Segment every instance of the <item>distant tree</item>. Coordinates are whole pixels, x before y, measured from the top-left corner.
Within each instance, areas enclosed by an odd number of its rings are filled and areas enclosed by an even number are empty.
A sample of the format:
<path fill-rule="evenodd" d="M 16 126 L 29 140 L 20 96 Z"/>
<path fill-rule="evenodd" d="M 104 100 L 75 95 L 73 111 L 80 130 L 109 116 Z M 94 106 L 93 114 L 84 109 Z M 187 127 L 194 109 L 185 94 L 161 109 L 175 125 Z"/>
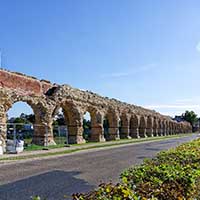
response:
<path fill-rule="evenodd" d="M 22 117 L 18 117 L 14 119 L 13 123 L 17 125 L 16 126 L 17 131 L 21 130 L 23 128 L 24 124 L 28 123 L 27 122 L 26 119 L 20 118 Z"/>
<path fill-rule="evenodd" d="M 195 123 L 195 122 L 199 121 L 198 120 L 197 114 L 193 111 L 187 111 L 183 114 L 182 115 L 184 120 L 188 121 L 193 127 Z"/>
<path fill-rule="evenodd" d="M 109 121 L 106 117 L 103 122 L 104 134 L 105 138 L 108 138 L 109 136 Z"/>
<path fill-rule="evenodd" d="M 55 117 L 57 118 L 55 120 L 54 118 L 53 125 L 63 126 L 61 125 L 66 125 L 65 119 L 63 114 L 59 113 L 61 114 L 59 114 Z"/>
<path fill-rule="evenodd" d="M 26 117 L 27 121 L 33 124 L 35 123 L 35 115 L 33 114 L 28 114 L 30 115 L 26 115 Z"/>
<path fill-rule="evenodd" d="M 27 115 L 25 113 L 21 113 L 20 116 L 20 118 L 25 119 L 26 119 Z"/>
<path fill-rule="evenodd" d="M 25 124 L 27 121 L 28 120 L 18 117 L 14 119 L 13 123 L 18 124 Z"/>
<path fill-rule="evenodd" d="M 83 127 L 86 131 L 86 129 L 91 129 L 91 121 L 89 120 L 83 119 Z"/>
<path fill-rule="evenodd" d="M 30 123 L 34 124 L 35 122 L 35 115 L 34 114 L 30 114 L 28 115 L 24 113 L 21 113 L 20 117 L 18 118 L 20 118 L 25 121 L 23 122 L 29 124 Z"/>
<path fill-rule="evenodd" d="M 26 124 L 34 124 L 35 122 L 35 116 L 34 114 L 30 114 L 28 115 L 24 113 L 21 113 L 19 117 L 13 117 L 8 119 L 8 116 L 7 117 L 8 121 L 7 119 L 7 122 L 10 123 L 8 127 L 8 128 L 12 128 L 14 126 L 11 124 L 16 124 L 16 129 L 19 130 L 23 129 L 25 123 Z"/>
<path fill-rule="evenodd" d="M 88 140 L 91 136 L 91 121 L 86 119 L 83 119 L 83 135 L 84 139 Z"/>

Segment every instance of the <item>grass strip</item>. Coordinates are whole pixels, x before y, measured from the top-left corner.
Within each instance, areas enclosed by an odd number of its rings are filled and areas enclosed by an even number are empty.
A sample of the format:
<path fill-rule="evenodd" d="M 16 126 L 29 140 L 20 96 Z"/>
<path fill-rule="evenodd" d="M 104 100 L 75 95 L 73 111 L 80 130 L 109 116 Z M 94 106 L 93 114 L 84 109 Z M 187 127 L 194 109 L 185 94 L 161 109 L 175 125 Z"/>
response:
<path fill-rule="evenodd" d="M 81 147 L 83 148 L 70 149 L 61 151 L 51 152 L 47 152 L 38 154 L 24 155 L 18 155 L 14 157 L 4 157 L 0 158 L 0 161 L 9 161 L 22 160 L 35 158 L 50 157 L 48 156 L 62 155 L 80 151 L 93 149 L 97 148 L 108 147 L 116 146 L 126 144 L 132 144 L 151 141 L 153 142 L 154 141 L 166 140 L 171 138 L 175 138 L 186 137 L 192 134 L 179 134 L 181 135 L 176 135 L 164 136 L 148 138 L 134 139 L 126 139 L 117 141 L 113 141 L 109 143 L 96 143 L 97 144 L 96 145 L 92 145 L 93 144 L 95 144 L 95 143 L 81 144 L 71 145 L 74 146 Z M 88 145 L 86 146 L 84 148 L 84 145 Z M 91 144 L 90 146 L 87 144 Z"/>

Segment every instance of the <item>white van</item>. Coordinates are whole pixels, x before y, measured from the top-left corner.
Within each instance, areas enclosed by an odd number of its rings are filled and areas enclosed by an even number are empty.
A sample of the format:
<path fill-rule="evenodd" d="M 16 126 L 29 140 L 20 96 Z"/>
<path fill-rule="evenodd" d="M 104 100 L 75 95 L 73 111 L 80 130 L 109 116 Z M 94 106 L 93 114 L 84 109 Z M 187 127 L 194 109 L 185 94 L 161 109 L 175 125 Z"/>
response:
<path fill-rule="evenodd" d="M 6 151 L 9 153 L 19 153 L 23 152 L 24 148 L 24 141 L 22 140 L 7 140 L 6 145 Z"/>

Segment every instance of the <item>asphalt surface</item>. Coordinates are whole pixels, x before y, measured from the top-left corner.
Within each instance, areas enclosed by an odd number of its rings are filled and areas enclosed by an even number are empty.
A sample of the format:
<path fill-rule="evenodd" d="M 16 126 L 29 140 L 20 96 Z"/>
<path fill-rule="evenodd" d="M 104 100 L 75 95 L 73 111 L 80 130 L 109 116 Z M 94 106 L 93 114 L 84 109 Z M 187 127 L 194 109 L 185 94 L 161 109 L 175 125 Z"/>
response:
<path fill-rule="evenodd" d="M 70 195 L 76 192 L 87 192 L 96 187 L 102 182 L 106 182 L 110 181 L 115 182 L 119 181 L 119 175 L 124 169 L 134 165 L 142 163 L 144 158 L 150 158 L 156 155 L 157 152 L 171 148 L 196 138 L 196 135 L 176 139 L 171 139 L 146 143 L 133 144 L 120 147 L 120 146 L 103 150 L 95 150 L 95 149 L 64 156 L 57 158 L 50 158 L 42 160 L 36 160 L 12 164 L 4 164 L 0 166 L 0 200 L 29 200 L 31 196 L 38 195 L 49 200 L 60 200 L 65 199 L 63 195 Z"/>

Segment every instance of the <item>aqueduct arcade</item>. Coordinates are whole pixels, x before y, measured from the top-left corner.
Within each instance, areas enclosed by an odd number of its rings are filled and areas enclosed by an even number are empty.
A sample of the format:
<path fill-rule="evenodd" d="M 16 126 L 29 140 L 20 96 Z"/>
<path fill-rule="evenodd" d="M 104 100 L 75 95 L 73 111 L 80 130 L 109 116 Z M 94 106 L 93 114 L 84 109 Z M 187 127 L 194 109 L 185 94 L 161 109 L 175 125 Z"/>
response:
<path fill-rule="evenodd" d="M 91 117 L 91 134 L 90 141 L 101 142 L 107 140 L 115 140 L 127 138 L 132 138 L 149 137 L 185 133 L 191 132 L 192 128 L 190 124 L 186 122 L 179 123 L 171 119 L 170 117 L 162 115 L 154 111 L 137 106 L 118 101 L 114 99 L 110 99 L 88 91 L 84 91 L 73 88 L 68 85 L 63 85 L 51 84 L 49 81 L 41 80 L 18 73 L 15 73 L 4 70 L 0 70 L 0 138 L 5 148 L 6 142 L 6 132 L 7 111 L 11 108 L 14 103 L 22 101 L 27 103 L 33 110 L 35 117 L 34 133 L 32 143 L 40 145 L 51 145 L 55 144 L 53 136 L 52 125 L 54 117 L 58 112 L 59 109 L 62 108 L 69 133 L 69 143 L 84 143 L 85 141 L 83 137 L 83 117 L 86 112 L 89 112 Z M 105 118 L 109 125 L 105 135 L 104 122 Z"/>

